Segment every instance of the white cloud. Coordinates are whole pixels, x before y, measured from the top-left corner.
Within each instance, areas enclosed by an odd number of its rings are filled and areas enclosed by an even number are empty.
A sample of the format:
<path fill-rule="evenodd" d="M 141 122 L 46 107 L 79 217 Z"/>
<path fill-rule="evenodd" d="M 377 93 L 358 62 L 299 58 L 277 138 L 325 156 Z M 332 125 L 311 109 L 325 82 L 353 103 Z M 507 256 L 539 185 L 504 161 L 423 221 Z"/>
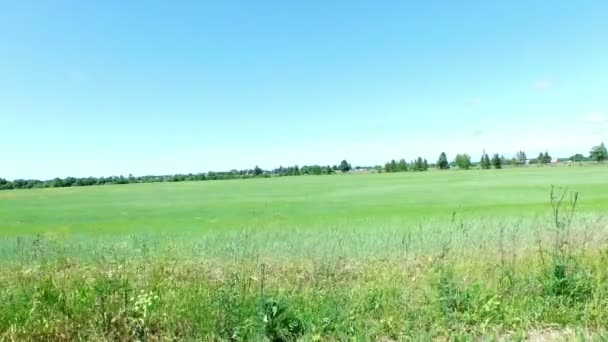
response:
<path fill-rule="evenodd" d="M 584 121 L 588 123 L 592 123 L 595 124 L 600 123 L 604 123 L 608 122 L 608 117 L 605 115 L 598 113 L 592 113 L 584 118 Z"/>
<path fill-rule="evenodd" d="M 467 106 L 475 108 L 481 106 L 482 104 L 482 98 L 479 96 L 477 96 L 472 98 L 467 101 Z"/>
<path fill-rule="evenodd" d="M 546 79 L 541 79 L 537 80 L 534 84 L 534 87 L 536 90 L 543 91 L 547 90 L 555 86 L 558 82 L 556 79 L 552 78 L 544 78 Z"/>

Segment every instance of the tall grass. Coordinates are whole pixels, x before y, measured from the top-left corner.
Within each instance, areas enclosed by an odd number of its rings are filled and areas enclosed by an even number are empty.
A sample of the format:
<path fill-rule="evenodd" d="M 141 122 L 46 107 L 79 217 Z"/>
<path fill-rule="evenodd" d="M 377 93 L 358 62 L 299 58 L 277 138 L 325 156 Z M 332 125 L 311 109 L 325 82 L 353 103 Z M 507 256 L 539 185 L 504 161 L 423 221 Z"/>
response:
<path fill-rule="evenodd" d="M 446 222 L 432 221 L 409 227 L 371 227 L 365 231 L 339 227 L 322 231 L 298 230 L 282 231 L 248 229 L 204 235 L 144 235 L 95 237 L 60 234 L 3 238 L 0 242 L 0 340 L 269 340 L 273 341 L 312 340 L 391 340 L 489 337 L 516 339 L 544 329 L 575 334 L 602 334 L 608 321 L 607 220 L 598 216 L 575 216 L 575 194 L 556 191 L 552 197 L 553 211 L 551 217 L 511 221 L 463 219 L 456 213 Z"/>

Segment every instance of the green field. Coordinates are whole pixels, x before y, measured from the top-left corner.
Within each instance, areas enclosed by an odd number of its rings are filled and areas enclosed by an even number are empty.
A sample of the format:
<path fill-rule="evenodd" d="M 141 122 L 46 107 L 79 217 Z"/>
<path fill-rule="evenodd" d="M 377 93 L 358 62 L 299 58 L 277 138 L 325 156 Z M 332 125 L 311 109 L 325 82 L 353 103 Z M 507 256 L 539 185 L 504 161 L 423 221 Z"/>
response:
<path fill-rule="evenodd" d="M 608 222 L 603 216 L 608 205 L 608 167 L 598 165 L 485 170 L 288 177 L 222 181 L 140 184 L 6 191 L 0 194 L 0 340 L 269 340 L 273 341 L 416 340 L 491 338 L 518 340 L 549 333 L 568 338 L 603 335 L 608 321 Z M 566 192 L 556 217 L 550 198 L 551 185 L 558 186 L 555 195 L 568 188 L 580 194 L 571 218 L 574 192 Z"/>
<path fill-rule="evenodd" d="M 530 217 L 549 214 L 549 190 L 551 185 L 570 187 L 581 193 L 579 213 L 602 213 L 608 205 L 608 168 L 593 166 L 517 168 L 496 171 L 464 171 L 411 173 L 288 177 L 265 179 L 204 182 L 139 184 L 90 187 L 60 188 L 0 192 L 0 235 L 17 235 L 61 231 L 75 234 L 160 232 L 167 233 L 196 232 L 213 232 L 247 228 L 256 229 L 323 229 L 343 227 L 371 230 L 387 227 L 402 227 L 431 220 L 448 220 L 454 211 L 467 218 L 515 218 Z"/>

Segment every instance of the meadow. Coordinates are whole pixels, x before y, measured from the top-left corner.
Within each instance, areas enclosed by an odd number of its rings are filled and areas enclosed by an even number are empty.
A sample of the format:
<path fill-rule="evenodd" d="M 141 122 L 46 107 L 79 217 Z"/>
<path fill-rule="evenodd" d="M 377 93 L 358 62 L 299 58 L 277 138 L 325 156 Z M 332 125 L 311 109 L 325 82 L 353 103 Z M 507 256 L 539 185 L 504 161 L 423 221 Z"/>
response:
<path fill-rule="evenodd" d="M 139 184 L 0 191 L 0 340 L 345 340 L 428 340 L 479 339 L 519 340 L 539 336 L 578 338 L 603 336 L 608 319 L 607 219 L 602 217 L 608 204 L 608 167 L 599 165 L 478 170 L 287 177 L 221 181 Z"/>

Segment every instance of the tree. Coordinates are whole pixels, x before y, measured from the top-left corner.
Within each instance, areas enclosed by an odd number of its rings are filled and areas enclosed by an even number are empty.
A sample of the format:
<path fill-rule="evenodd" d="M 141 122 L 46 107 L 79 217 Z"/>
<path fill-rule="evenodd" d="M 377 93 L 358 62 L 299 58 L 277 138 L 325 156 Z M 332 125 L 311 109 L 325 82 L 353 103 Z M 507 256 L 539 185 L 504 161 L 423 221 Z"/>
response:
<path fill-rule="evenodd" d="M 391 171 L 389 172 L 397 172 L 397 164 L 395 160 L 393 158 L 390 163 L 390 167 Z"/>
<path fill-rule="evenodd" d="M 428 163 L 425 158 L 424 160 L 420 157 L 419 157 L 411 163 L 411 167 L 412 171 L 424 171 L 428 170 Z"/>
<path fill-rule="evenodd" d="M 491 168 L 491 164 L 489 156 L 484 151 L 484 155 L 483 153 L 480 163 L 481 168 L 484 169 L 489 169 Z"/>
<path fill-rule="evenodd" d="M 263 172 L 263 170 L 256 165 L 254 168 L 253 172 L 254 176 L 258 176 L 262 174 Z"/>
<path fill-rule="evenodd" d="M 552 158 L 551 157 L 548 153 L 549 152 L 545 152 L 543 155 L 542 151 L 537 158 L 537 162 L 540 164 L 548 164 L 550 163 Z"/>
<path fill-rule="evenodd" d="M 455 159 L 455 163 L 458 168 L 468 170 L 471 166 L 471 157 L 467 154 L 457 154 Z"/>
<path fill-rule="evenodd" d="M 351 165 L 345 160 L 343 160 L 338 167 L 341 172 L 347 172 L 351 170 Z"/>
<path fill-rule="evenodd" d="M 502 167 L 502 159 L 498 154 L 494 154 L 492 158 L 491 162 L 495 169 L 501 169 Z"/>
<path fill-rule="evenodd" d="M 585 156 L 579 153 L 577 153 L 569 158 L 570 161 L 575 162 L 580 162 L 585 161 Z"/>
<path fill-rule="evenodd" d="M 438 161 L 437 162 L 437 167 L 442 170 L 449 169 L 449 163 L 446 156 L 445 152 L 442 152 L 439 157 Z"/>
<path fill-rule="evenodd" d="M 600 163 L 608 159 L 608 152 L 603 142 L 598 146 L 594 146 L 592 149 L 590 153 L 590 157 L 591 159 Z"/>
<path fill-rule="evenodd" d="M 405 159 L 402 158 L 397 165 L 397 167 L 398 171 L 403 172 L 407 171 L 408 168 Z"/>
<path fill-rule="evenodd" d="M 527 157 L 524 151 L 519 151 L 518 153 L 517 151 L 516 157 L 517 163 L 518 165 L 522 165 L 526 164 L 527 158 Z"/>

